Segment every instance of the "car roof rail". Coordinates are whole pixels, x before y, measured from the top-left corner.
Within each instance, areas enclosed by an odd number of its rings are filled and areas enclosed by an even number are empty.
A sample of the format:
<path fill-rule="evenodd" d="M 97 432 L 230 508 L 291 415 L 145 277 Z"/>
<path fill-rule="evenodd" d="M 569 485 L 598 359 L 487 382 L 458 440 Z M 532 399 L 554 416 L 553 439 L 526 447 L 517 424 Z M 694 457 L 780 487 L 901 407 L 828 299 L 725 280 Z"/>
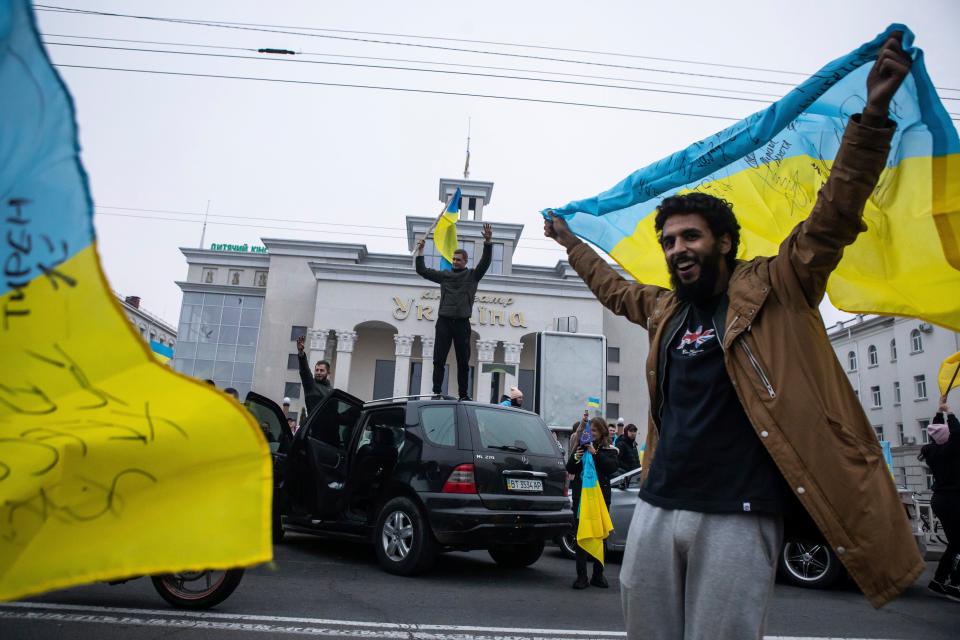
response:
<path fill-rule="evenodd" d="M 428 399 L 457 400 L 457 397 L 441 394 L 416 394 L 414 395 L 398 396 L 394 397 L 374 399 L 366 403 L 365 406 L 403 400 L 407 401 L 425 398 Z"/>

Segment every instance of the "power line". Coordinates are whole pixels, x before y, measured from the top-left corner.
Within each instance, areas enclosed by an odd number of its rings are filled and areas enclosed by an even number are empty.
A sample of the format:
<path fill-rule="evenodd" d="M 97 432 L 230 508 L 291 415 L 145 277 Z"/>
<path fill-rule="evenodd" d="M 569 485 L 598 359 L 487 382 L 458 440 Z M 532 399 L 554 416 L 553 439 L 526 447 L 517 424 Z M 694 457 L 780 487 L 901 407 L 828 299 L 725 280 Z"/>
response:
<path fill-rule="evenodd" d="M 37 10 L 163 22 L 239 30 L 253 31 L 348 41 L 480 54 L 541 60 L 546 61 L 627 69 L 659 73 L 675 74 L 747 82 L 794 86 L 794 83 L 670 70 L 573 59 L 451 47 L 330 35 L 326 33 L 306 33 L 290 29 L 344 33 L 379 35 L 373 32 L 369 32 L 303 27 L 274 27 L 270 25 L 212 20 L 201 20 L 129 14 L 63 7 L 54 5 L 36 4 Z M 796 75 L 811 75 L 799 72 L 732 65 L 608 52 L 599 52 L 513 43 L 498 43 L 426 36 L 407 36 L 400 34 L 382 34 L 387 36 L 469 42 L 551 50 L 570 51 L 684 63 Z M 956 88 L 936 87 L 943 90 L 960 91 Z"/>
<path fill-rule="evenodd" d="M 96 209 L 111 209 L 121 211 L 130 211 L 142 213 L 156 213 L 236 220 L 262 220 L 272 222 L 281 222 L 339 227 L 352 227 L 372 229 L 402 231 L 406 231 L 406 227 L 335 222 L 309 220 L 305 219 L 291 219 L 256 216 L 246 216 L 235 214 L 218 214 L 196 211 L 189 211 L 112 206 L 97 204 Z M 553 242 L 545 238 L 531 238 L 530 240 Z M 395 237 L 406 237 L 404 236 L 391 236 Z"/>
<path fill-rule="evenodd" d="M 236 223 L 211 221 L 207 224 L 214 225 L 248 228 L 278 230 L 315 233 L 329 233 L 321 229 L 312 229 L 296 227 L 287 227 L 272 225 Z M 116 213 L 97 211 L 95 215 L 114 217 L 151 220 L 197 224 L 203 221 L 197 220 L 148 215 Z M 338 235 L 393 239 L 406 239 L 406 236 L 382 234 L 375 234 L 341 231 Z M 562 247 L 551 247 L 517 246 L 523 248 L 531 250 L 550 251 L 563 251 Z M 521 239 L 522 243 L 535 239 Z"/>
<path fill-rule="evenodd" d="M 51 10 L 75 14 L 125 18 L 188 25 L 290 35 L 374 44 L 378 44 L 487 55 L 555 62 L 660 73 L 765 84 L 770 84 L 793 87 L 794 83 L 719 75 L 698 73 L 591 61 L 482 50 L 370 39 L 323 34 L 232 25 L 217 21 L 207 21 L 160 17 L 65 8 L 48 5 L 34 5 L 45 10 Z"/>
<path fill-rule="evenodd" d="M 141 69 L 67 64 L 53 64 L 59 68 L 70 68 L 186 77 L 254 81 L 288 84 L 367 89 L 413 93 L 506 100 L 532 103 L 582 107 L 670 115 L 696 117 L 737 122 L 740 118 L 688 112 L 682 112 L 634 107 L 524 97 L 421 89 L 405 87 L 340 83 L 247 76 L 237 76 L 221 74 L 209 74 Z"/>
<path fill-rule="evenodd" d="M 577 53 L 659 61 L 765 72 L 778 73 L 801 76 L 810 76 L 809 72 L 804 72 L 710 62 L 633 54 L 618 52 L 581 49 L 497 41 L 405 34 L 313 27 L 238 22 L 217 20 L 216 23 L 225 25 L 268 28 L 275 29 L 299 29 L 305 31 L 311 31 L 392 37 L 489 45 Z M 53 11 L 53 5 L 34 5 L 46 11 Z M 78 11 L 74 9 L 58 8 L 62 11 L 69 12 Z"/>
<path fill-rule="evenodd" d="M 405 67 L 341 62 L 309 60 L 299 60 L 287 58 L 244 56 L 225 54 L 140 48 L 53 42 L 46 41 L 47 45 L 107 50 L 154 53 L 245 60 L 277 62 L 389 70 L 476 77 L 482 78 L 515 80 L 599 88 L 617 89 L 696 97 L 768 103 L 768 101 L 755 98 L 688 92 L 663 89 L 656 89 L 565 80 L 538 78 L 527 76 L 513 76 L 501 74 L 487 74 L 472 72 Z"/>
<path fill-rule="evenodd" d="M 767 98 L 780 98 L 780 94 L 698 85 L 659 82 L 650 80 L 641 80 L 621 77 L 550 71 L 535 69 L 434 61 L 429 60 L 338 54 L 303 51 L 298 51 L 296 55 L 326 57 L 387 62 L 419 64 L 529 73 L 580 78 L 605 80 L 692 89 L 698 89 L 761 96 Z M 257 52 L 257 48 L 205 44 L 117 38 L 68 34 L 43 33 L 43 37 L 53 37 L 155 45 L 206 48 L 252 52 Z"/>

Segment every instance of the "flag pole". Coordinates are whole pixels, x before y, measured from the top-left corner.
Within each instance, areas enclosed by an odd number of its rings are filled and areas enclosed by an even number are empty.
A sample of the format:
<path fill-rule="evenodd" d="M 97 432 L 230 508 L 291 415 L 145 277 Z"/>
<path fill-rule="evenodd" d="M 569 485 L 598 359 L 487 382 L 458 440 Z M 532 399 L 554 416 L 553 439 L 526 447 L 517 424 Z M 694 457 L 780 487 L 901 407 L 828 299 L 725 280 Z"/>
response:
<path fill-rule="evenodd" d="M 446 211 L 449 203 L 445 203 L 441 211 L 433 223 L 425 233 L 421 239 L 425 241 L 428 236 L 434 231 L 439 222 Z M 414 247 L 411 253 L 411 256 L 415 256 L 417 252 L 416 241 Z"/>

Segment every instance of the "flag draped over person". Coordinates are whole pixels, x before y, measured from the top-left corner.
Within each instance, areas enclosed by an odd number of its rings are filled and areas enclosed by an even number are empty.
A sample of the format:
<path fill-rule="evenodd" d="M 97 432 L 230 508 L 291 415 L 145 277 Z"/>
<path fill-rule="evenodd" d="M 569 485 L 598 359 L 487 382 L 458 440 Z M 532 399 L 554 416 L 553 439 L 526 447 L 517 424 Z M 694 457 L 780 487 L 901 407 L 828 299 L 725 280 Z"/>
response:
<path fill-rule="evenodd" d="M 446 208 L 439 218 L 434 231 L 434 241 L 437 251 L 440 256 L 440 270 L 452 270 L 453 255 L 458 247 L 456 224 L 459 217 L 461 194 L 459 186 Z"/>
<path fill-rule="evenodd" d="M 579 545 L 602 564 L 604 563 L 603 542 L 613 529 L 609 513 L 599 482 L 594 459 L 591 453 L 585 452 L 582 459 L 581 488 L 578 517 L 579 521 L 576 537 Z"/>
<path fill-rule="evenodd" d="M 828 177 L 848 118 L 863 108 L 865 81 L 880 48 L 892 32 L 904 31 L 903 47 L 914 60 L 909 74 L 891 103 L 890 116 L 898 125 L 887 164 L 864 212 L 865 230 L 846 251 L 829 281 L 828 293 L 833 304 L 843 310 L 917 317 L 960 331 L 960 305 L 952 292 L 960 291 L 960 139 L 926 71 L 921 50 L 912 46 L 913 34 L 904 25 L 892 25 L 875 39 L 827 65 L 774 104 L 689 147 L 637 171 L 606 192 L 551 210 L 565 219 L 573 233 L 603 249 L 639 282 L 669 287 L 669 276 L 654 227 L 655 209 L 664 197 L 697 190 L 729 201 L 742 228 L 738 258 L 773 255 L 792 229 L 810 213 L 818 192 Z"/>
<path fill-rule="evenodd" d="M 202 383 L 174 373 L 158 362 L 128 322 L 105 280 L 97 255 L 90 190 L 80 160 L 72 100 L 43 49 L 28 0 L 0 2 L 0 217 L 3 221 L 0 254 L 5 273 L 0 286 L 0 601 L 87 582 L 147 574 L 246 565 L 271 560 L 272 472 L 268 446 L 257 424 L 240 404 Z"/>

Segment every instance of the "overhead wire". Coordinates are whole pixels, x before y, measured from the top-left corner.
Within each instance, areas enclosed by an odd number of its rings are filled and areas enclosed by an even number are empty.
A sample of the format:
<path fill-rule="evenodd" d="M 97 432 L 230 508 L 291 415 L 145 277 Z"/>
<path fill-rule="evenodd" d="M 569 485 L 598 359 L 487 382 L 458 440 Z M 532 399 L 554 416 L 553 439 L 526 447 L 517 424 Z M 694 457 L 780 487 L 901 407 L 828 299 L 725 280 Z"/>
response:
<path fill-rule="evenodd" d="M 190 51 L 180 51 L 72 43 L 66 43 L 46 41 L 47 45 L 93 49 L 153 53 L 259 61 L 318 65 L 426 73 L 533 82 L 636 91 L 685 96 L 732 100 L 738 101 L 767 103 L 770 101 L 752 98 L 649 88 L 565 80 L 506 75 L 502 74 L 487 74 L 474 72 L 433 69 L 314 60 L 300 60 L 284 57 L 262 57 Z"/>
<path fill-rule="evenodd" d="M 314 229 L 299 227 L 290 227 L 262 224 L 235 223 L 219 221 L 209 221 L 205 224 L 234 227 L 291 231 L 314 233 L 333 233 L 322 229 Z M 96 210 L 96 216 L 104 216 L 135 219 L 139 219 L 200 224 L 205 222 L 201 219 L 188 219 L 142 214 L 130 214 L 100 211 Z M 351 236 L 406 240 L 406 235 L 395 235 L 340 231 L 335 233 L 340 236 Z M 562 247 L 551 247 L 521 246 L 517 248 L 542 251 L 563 251 Z M 521 238 L 520 243 L 539 239 L 532 238 Z"/>
<path fill-rule="evenodd" d="M 308 33 L 290 30 L 303 27 L 271 28 L 255 23 L 246 23 L 256 26 L 247 26 L 243 23 L 230 22 L 217 20 L 201 20 L 130 14 L 64 7 L 55 5 L 35 4 L 39 10 L 162 22 L 219 28 L 241 30 L 358 42 L 429 49 L 521 58 L 545 61 L 608 67 L 662 73 L 788 86 L 794 86 L 795 83 L 749 78 L 645 67 L 641 67 L 567 58 L 560 58 L 476 49 L 470 49 L 403 42 L 330 35 L 326 33 Z M 727 66 L 714 63 L 687 61 L 674 59 L 675 62 L 715 66 Z M 752 70 L 769 72 L 798 74 L 801 72 L 789 72 L 753 68 Z M 960 91 L 960 88 L 936 87 L 943 90 Z"/>
<path fill-rule="evenodd" d="M 544 61 L 596 66 L 699 77 L 786 86 L 791 87 L 796 83 L 712 74 L 706 74 L 683 71 L 624 65 L 566 58 L 556 58 L 545 56 L 536 56 L 514 53 L 440 46 L 329 35 L 321 33 L 307 33 L 282 29 L 271 29 L 258 26 L 243 26 L 244 23 L 232 23 L 221 21 L 198 20 L 130 14 L 64 7 L 53 5 L 38 4 L 34 6 L 39 10 L 66 13 L 142 20 L 199 26 L 321 38 L 396 46 L 401 46 L 520 58 Z M 711 63 L 676 60 L 690 64 L 712 65 Z M 935 87 L 940 90 L 960 91 L 960 88 Z M 800 73 L 774 70 L 767 70 L 784 73 Z"/>
<path fill-rule="evenodd" d="M 272 83 L 366 89 L 410 93 L 493 99 L 541 104 L 549 104 L 657 114 L 696 117 L 728 121 L 737 121 L 742 118 L 699 113 L 602 104 L 494 94 L 433 90 L 408 87 L 343 83 L 233 75 L 116 67 L 55 63 L 54 67 L 121 72 L 139 73 L 156 75 L 266 82 Z"/>
<path fill-rule="evenodd" d="M 752 91 L 741 89 L 730 89 L 721 87 L 661 82 L 643 79 L 635 79 L 613 76 L 582 74 L 536 69 L 437 61 L 417 59 L 325 53 L 298 50 L 295 54 L 304 56 L 327 57 L 387 62 L 420 64 L 503 71 L 508 71 L 581 78 L 605 80 L 693 89 L 762 96 L 768 98 L 780 98 L 780 94 Z M 207 48 L 253 52 L 257 52 L 259 48 L 147 40 L 78 35 L 74 34 L 44 33 L 43 37 L 53 37 L 156 45 Z"/>
<path fill-rule="evenodd" d="M 625 65 L 567 58 L 561 58 L 485 50 L 380 40 L 287 30 L 261 28 L 226 24 L 222 22 L 139 15 L 68 8 L 51 5 L 34 5 L 38 8 L 83 15 L 92 15 L 133 19 L 218 28 L 328 39 L 335 40 L 410 47 L 434 50 L 507 57 L 593 66 L 689 76 L 793 87 L 795 83 L 683 71 Z"/>

